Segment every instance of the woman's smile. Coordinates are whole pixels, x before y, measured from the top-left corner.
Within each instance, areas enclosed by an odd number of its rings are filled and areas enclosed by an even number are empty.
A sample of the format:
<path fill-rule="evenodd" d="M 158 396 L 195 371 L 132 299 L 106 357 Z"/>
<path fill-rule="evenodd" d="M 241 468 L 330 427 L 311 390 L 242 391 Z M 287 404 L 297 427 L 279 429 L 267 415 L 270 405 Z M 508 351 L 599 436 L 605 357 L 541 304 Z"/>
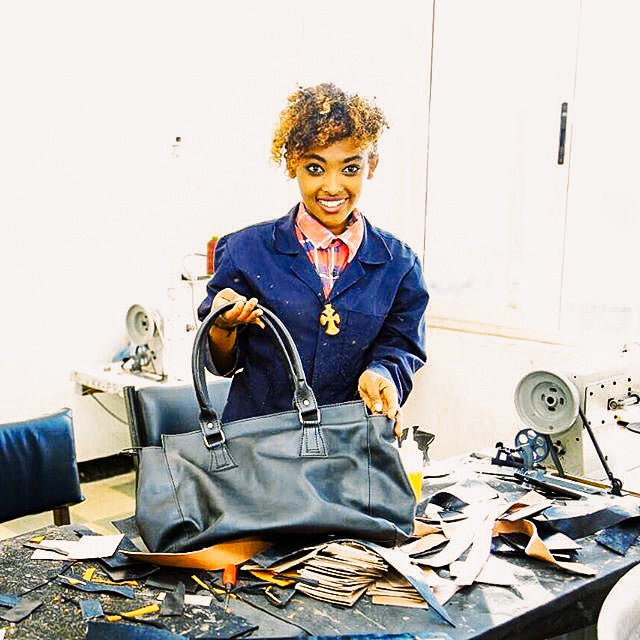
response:
<path fill-rule="evenodd" d="M 317 201 L 320 206 L 328 213 L 337 213 L 348 200 L 348 198 L 333 199 L 325 198 L 318 198 Z"/>

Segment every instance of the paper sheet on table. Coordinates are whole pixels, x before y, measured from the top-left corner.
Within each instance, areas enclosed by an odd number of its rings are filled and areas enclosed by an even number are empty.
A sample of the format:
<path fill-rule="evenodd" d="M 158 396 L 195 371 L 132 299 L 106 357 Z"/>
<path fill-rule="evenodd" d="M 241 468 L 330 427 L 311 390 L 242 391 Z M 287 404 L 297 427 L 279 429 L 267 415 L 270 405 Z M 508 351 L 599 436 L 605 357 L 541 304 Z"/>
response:
<path fill-rule="evenodd" d="M 219 570 L 230 564 L 238 565 L 245 562 L 270 546 L 269 542 L 254 538 L 245 538 L 221 543 L 197 551 L 178 553 L 131 552 L 127 551 L 122 552 L 133 559 L 159 565 L 197 569 L 214 570 Z"/>
<path fill-rule="evenodd" d="M 36 549 L 30 559 L 39 560 L 65 560 L 72 559 L 77 560 L 110 557 L 115 553 L 123 538 L 123 534 L 113 534 L 115 535 L 95 536 L 84 536 L 77 540 L 70 541 L 66 540 L 44 540 L 39 544 L 48 544 L 67 552 L 67 555 L 61 554 L 54 551 L 43 549 Z"/>

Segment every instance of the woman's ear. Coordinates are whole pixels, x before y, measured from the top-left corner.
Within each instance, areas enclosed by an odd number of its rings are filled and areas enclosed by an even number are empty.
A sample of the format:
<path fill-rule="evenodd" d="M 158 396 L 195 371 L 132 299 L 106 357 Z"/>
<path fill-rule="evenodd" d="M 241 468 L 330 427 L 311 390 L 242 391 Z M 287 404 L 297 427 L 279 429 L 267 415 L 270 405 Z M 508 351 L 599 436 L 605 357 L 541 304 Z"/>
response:
<path fill-rule="evenodd" d="M 372 179 L 373 175 L 378 164 L 378 155 L 371 153 L 368 158 L 368 168 L 367 179 Z"/>

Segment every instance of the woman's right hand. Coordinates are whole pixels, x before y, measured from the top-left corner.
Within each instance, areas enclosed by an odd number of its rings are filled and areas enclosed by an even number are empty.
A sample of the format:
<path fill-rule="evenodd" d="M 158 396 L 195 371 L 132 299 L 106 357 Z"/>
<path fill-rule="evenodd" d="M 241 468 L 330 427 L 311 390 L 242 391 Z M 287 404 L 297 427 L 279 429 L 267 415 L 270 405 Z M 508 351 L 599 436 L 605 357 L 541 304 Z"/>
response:
<path fill-rule="evenodd" d="M 217 317 L 212 327 L 225 330 L 230 333 L 238 326 L 244 324 L 256 324 L 262 328 L 266 327 L 260 318 L 263 314 L 262 309 L 255 309 L 259 301 L 255 298 L 246 299 L 246 297 L 239 294 L 231 288 L 226 288 L 218 292 L 214 298 L 212 304 L 212 309 L 217 309 L 234 301 L 235 306 L 223 314 Z"/>

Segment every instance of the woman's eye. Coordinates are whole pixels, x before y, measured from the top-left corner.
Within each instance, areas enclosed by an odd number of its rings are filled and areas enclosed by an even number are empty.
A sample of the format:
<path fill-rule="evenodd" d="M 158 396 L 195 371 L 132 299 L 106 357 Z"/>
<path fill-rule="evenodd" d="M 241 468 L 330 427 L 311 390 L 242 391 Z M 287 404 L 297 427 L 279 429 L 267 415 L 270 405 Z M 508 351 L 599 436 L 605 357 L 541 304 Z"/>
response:
<path fill-rule="evenodd" d="M 345 175 L 352 176 L 357 174 L 360 170 L 360 166 L 355 164 L 353 165 L 349 165 L 343 168 L 343 172 Z"/>
<path fill-rule="evenodd" d="M 317 175 L 321 175 L 323 172 L 323 168 L 318 164 L 310 164 L 306 166 L 306 170 L 312 175 L 316 176 Z"/>

